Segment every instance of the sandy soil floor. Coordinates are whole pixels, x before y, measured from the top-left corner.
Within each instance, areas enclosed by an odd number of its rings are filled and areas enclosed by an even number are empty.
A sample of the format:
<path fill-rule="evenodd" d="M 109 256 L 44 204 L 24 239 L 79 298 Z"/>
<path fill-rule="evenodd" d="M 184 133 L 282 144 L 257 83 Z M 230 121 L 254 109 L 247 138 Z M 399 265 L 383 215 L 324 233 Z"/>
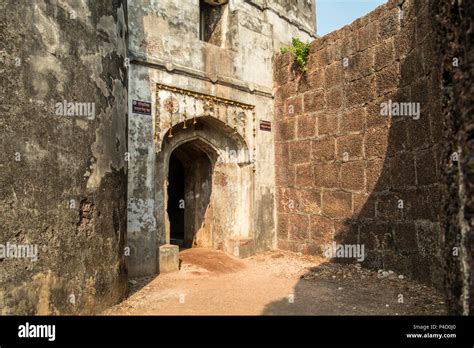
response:
<path fill-rule="evenodd" d="M 401 275 L 385 271 L 376 272 L 363 269 L 356 265 L 327 263 L 324 259 L 287 252 L 278 251 L 261 254 L 242 260 L 238 259 L 216 250 L 200 249 L 188 249 L 180 253 L 181 267 L 179 272 L 153 277 L 131 279 L 129 296 L 126 300 L 102 313 L 108 315 L 438 315 L 445 314 L 445 305 L 440 294 L 430 288 L 406 279 Z"/>

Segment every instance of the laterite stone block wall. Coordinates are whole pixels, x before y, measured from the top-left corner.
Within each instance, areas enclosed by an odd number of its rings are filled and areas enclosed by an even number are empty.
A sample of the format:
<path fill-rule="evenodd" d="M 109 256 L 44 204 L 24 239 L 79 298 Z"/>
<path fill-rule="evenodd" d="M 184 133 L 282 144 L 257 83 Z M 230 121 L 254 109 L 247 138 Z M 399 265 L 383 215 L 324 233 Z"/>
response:
<path fill-rule="evenodd" d="M 434 47 L 434 30 L 431 10 L 426 1 L 390 1 L 353 23 L 312 42 L 307 73 L 299 74 L 289 53 L 276 58 L 274 75 L 276 87 L 276 173 L 278 216 L 278 248 L 323 256 L 325 246 L 329 243 L 364 245 L 366 255 L 362 265 L 375 269 L 392 270 L 427 283 L 441 286 L 443 279 L 443 265 L 441 257 L 441 217 L 444 187 L 440 179 L 440 158 L 443 129 L 443 117 L 441 112 L 440 63 Z M 384 116 L 381 109 L 384 104 L 407 103 L 419 108 L 419 113 L 412 112 L 411 116 Z"/>

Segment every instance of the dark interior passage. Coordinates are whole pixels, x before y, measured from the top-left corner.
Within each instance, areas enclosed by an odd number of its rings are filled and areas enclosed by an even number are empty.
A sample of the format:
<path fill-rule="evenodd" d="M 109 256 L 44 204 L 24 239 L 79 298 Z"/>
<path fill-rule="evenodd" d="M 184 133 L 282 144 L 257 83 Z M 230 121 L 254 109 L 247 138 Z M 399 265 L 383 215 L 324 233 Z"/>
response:
<path fill-rule="evenodd" d="M 168 188 L 168 205 L 167 210 L 170 223 L 170 242 L 187 248 L 192 247 L 197 245 L 197 234 L 200 233 L 199 237 L 203 238 L 212 239 L 211 235 L 212 231 L 205 224 L 205 216 L 209 205 L 212 188 L 212 163 L 205 150 L 206 145 L 199 141 L 191 141 L 182 145 L 175 149 L 170 157 L 169 165 Z"/>
<path fill-rule="evenodd" d="M 171 154 L 169 165 L 168 208 L 168 214 L 171 228 L 170 231 L 170 235 L 172 244 L 181 244 L 184 239 L 184 225 L 185 197 L 184 192 L 185 174 L 184 167 L 179 159 L 173 154 Z"/>

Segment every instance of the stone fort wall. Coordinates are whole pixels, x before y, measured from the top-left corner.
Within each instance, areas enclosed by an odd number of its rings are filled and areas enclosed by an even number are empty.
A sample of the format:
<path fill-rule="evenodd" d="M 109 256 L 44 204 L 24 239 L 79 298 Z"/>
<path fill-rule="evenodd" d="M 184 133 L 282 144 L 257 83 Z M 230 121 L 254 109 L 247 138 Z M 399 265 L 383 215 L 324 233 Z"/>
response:
<path fill-rule="evenodd" d="M 325 243 L 362 243 L 367 247 L 366 267 L 391 269 L 438 287 L 446 276 L 448 304 L 452 313 L 472 313 L 472 257 L 472 144 L 470 82 L 472 78 L 472 45 L 466 45 L 473 6 L 434 0 L 431 7 L 424 1 L 390 1 L 365 17 L 312 43 L 308 74 L 301 76 L 294 72 L 289 55 L 279 55 L 275 62 L 276 103 L 275 113 L 254 97 L 244 97 L 249 84 L 236 96 L 263 108 L 260 113 L 276 123 L 276 184 L 278 212 L 278 246 L 285 249 L 320 255 Z M 18 258 L 0 259 L 0 314 L 58 314 L 95 313 L 119 301 L 126 292 L 129 261 L 126 255 L 127 237 L 127 151 L 134 147 L 127 143 L 127 99 L 134 97 L 135 85 L 127 86 L 127 10 L 123 2 L 72 4 L 57 2 L 14 3 L 10 1 L 1 4 L 0 28 L 10 40 L 0 42 L 3 67 L 0 116 L 2 149 L 0 186 L 1 244 L 38 245 L 38 261 Z M 213 78 L 227 83 L 230 76 L 256 85 L 269 105 L 272 76 L 264 69 L 258 76 L 247 61 L 237 73 L 226 63 L 216 71 L 220 58 L 233 52 L 215 53 L 219 49 L 197 42 L 204 59 L 197 59 L 200 84 L 192 87 L 211 94 Z M 275 35 L 267 35 L 268 46 L 280 47 L 280 34 L 298 33 L 300 27 L 311 26 L 292 12 L 312 2 L 290 2 L 288 18 L 299 23 L 275 25 L 284 1 L 232 1 L 272 25 Z M 152 57 L 160 42 L 132 40 L 144 34 L 131 24 L 136 33 L 132 38 L 129 71 L 147 74 L 133 60 L 160 65 L 159 57 Z M 380 104 L 386 101 L 420 103 L 420 119 L 380 116 Z M 56 102 L 94 103 L 94 115 L 56 115 Z M 265 133 L 258 145 L 259 160 L 272 169 L 273 137 Z M 244 12 L 235 12 L 243 28 L 260 29 Z M 184 88 L 197 81 L 182 75 L 177 81 Z M 453 55 L 468 63 L 453 72 Z M 261 213 L 258 226 L 273 222 L 268 213 Z M 170 72 L 151 73 L 154 83 L 167 77 Z M 179 56 L 174 68 L 189 65 L 185 58 Z M 450 250 L 459 246 L 463 254 L 455 259 Z M 271 55 L 265 50 L 262 61 L 272 64 Z M 157 24 L 151 14 L 148 23 L 147 31 Z M 435 22 L 435 14 L 442 14 L 440 22 Z M 450 93 L 441 96 L 441 86 Z M 249 37 L 245 29 L 238 35 Z M 457 151 L 459 160 L 451 161 Z"/>
<path fill-rule="evenodd" d="M 307 74 L 296 74 L 290 55 L 280 55 L 276 62 L 274 75 L 276 87 L 276 154 L 277 218 L 278 244 L 280 248 L 310 254 L 323 255 L 325 244 L 364 244 L 366 256 L 363 265 L 375 269 L 393 270 L 402 274 L 440 287 L 443 281 L 443 265 L 441 257 L 441 220 L 444 186 L 441 182 L 441 146 L 443 123 L 440 82 L 439 59 L 434 45 L 435 39 L 432 13 L 427 1 L 390 1 L 353 23 L 312 42 Z M 381 104 L 390 102 L 397 103 L 416 103 L 420 108 L 419 117 L 389 117 L 381 114 Z"/>
<path fill-rule="evenodd" d="M 122 299 L 127 289 L 126 243 L 127 143 L 126 127 L 127 97 L 125 26 L 125 9 L 122 1 L 98 2 L 1 1 L 0 31 L 6 40 L 1 40 L 0 48 L 2 91 L 0 98 L 1 150 L 0 166 L 2 173 L 0 180 L 0 246 L 9 250 L 5 258 L 0 258 L 0 314 L 31 315 L 97 313 Z M 84 103 L 85 108 L 57 109 L 56 104 Z M 29 254 L 21 254 L 13 250 L 25 246 L 32 248 Z"/>
<path fill-rule="evenodd" d="M 230 162 L 229 153 L 234 146 L 214 146 L 225 161 L 215 170 L 227 185 L 213 185 L 211 199 L 202 231 L 213 239 L 211 246 L 228 251 L 234 249 L 236 244 L 252 252 L 276 248 L 274 162 L 274 132 L 262 131 L 259 127 L 261 121 L 273 122 L 273 56 L 282 44 L 291 42 L 292 36 L 308 41 L 314 28 L 315 9 L 312 1 L 285 1 L 239 0 L 223 2 L 217 33 L 211 41 L 200 40 L 200 1 L 157 1 L 128 2 L 129 48 L 129 90 L 128 149 L 131 155 L 128 165 L 128 241 L 130 246 L 129 271 L 131 276 L 155 274 L 158 267 L 160 245 L 164 244 L 171 233 L 171 226 L 169 222 L 167 192 L 167 162 L 172 148 L 168 132 L 171 126 L 182 131 L 184 110 L 190 115 L 197 116 L 203 139 L 223 145 L 232 135 L 233 127 L 237 128 L 244 146 L 237 148 L 237 152 L 248 152 L 249 160 L 238 164 Z M 193 97 L 162 90 L 161 84 L 211 96 L 229 99 L 255 106 L 255 114 L 247 113 L 245 126 L 237 125 L 233 108 L 216 107 L 205 123 L 203 103 Z M 140 115 L 132 112 L 133 100 L 149 101 L 152 105 L 151 115 Z M 164 102 L 169 96 L 177 99 L 180 106 L 172 118 L 163 108 Z M 187 133 L 194 132 L 189 127 Z M 246 255 L 242 250 L 238 255 Z M 220 123 L 222 128 L 215 126 Z"/>

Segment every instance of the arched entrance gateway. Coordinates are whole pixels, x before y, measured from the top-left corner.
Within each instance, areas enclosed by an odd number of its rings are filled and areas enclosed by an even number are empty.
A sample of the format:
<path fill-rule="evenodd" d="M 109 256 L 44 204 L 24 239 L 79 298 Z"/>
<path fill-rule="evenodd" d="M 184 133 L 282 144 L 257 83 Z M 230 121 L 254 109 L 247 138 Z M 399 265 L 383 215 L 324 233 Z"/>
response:
<path fill-rule="evenodd" d="M 171 91 L 161 91 L 158 101 L 163 106 L 159 111 L 159 124 L 155 124 L 158 148 L 156 152 L 155 183 L 155 214 L 157 223 L 157 250 L 164 245 L 177 245 L 181 248 L 201 247 L 219 249 L 240 257 L 242 243 L 247 246 L 247 254 L 254 245 L 253 224 L 252 218 L 255 172 L 251 154 L 245 137 L 254 134 L 254 129 L 248 129 L 248 118 L 252 116 L 252 107 L 229 101 L 219 104 L 218 98 L 196 96 L 179 96 Z M 157 254 L 158 264 L 162 262 L 159 250 Z"/>
<path fill-rule="evenodd" d="M 155 185 L 158 189 L 156 200 L 163 202 L 156 213 L 159 221 L 165 221 L 164 225 L 158 228 L 161 242 L 175 244 L 185 248 L 202 247 L 219 249 L 235 254 L 240 253 L 235 247 L 236 240 L 252 238 L 250 231 L 250 219 L 253 172 L 247 145 L 240 135 L 220 121 L 210 116 L 198 118 L 195 124 L 184 126 L 184 122 L 174 126 L 164 137 L 162 148 L 157 157 L 157 181 Z"/>
<path fill-rule="evenodd" d="M 252 105 L 229 99 L 225 99 L 198 92 L 158 84 L 150 105 L 155 105 L 151 110 L 144 107 L 144 115 L 133 114 L 129 122 L 129 148 L 132 155 L 129 165 L 128 210 L 128 244 L 130 248 L 129 268 L 131 276 L 141 276 L 176 270 L 179 263 L 178 248 L 213 248 L 240 257 L 245 257 L 274 247 L 276 239 L 274 219 L 274 193 L 273 138 L 270 132 L 257 131 L 257 114 L 264 114 L 269 105 L 264 103 L 257 108 Z M 236 97 L 256 101 L 255 96 L 242 93 Z"/>

